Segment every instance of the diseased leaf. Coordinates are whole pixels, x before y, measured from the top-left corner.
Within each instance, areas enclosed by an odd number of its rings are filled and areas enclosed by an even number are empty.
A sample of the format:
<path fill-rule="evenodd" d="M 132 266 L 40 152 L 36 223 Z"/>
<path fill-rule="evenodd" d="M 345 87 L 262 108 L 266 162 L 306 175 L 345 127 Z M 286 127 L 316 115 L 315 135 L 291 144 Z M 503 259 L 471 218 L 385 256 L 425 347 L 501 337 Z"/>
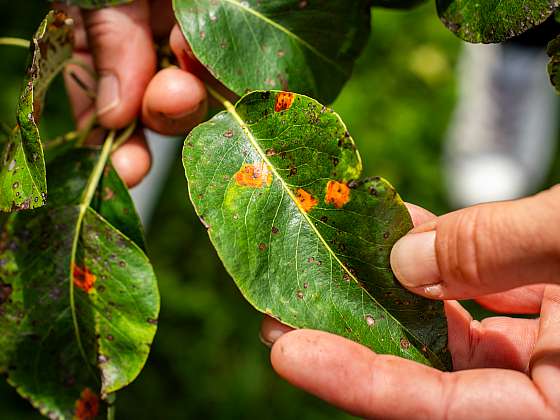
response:
<path fill-rule="evenodd" d="M 476 1 L 466 0 L 436 0 L 437 7 L 440 18 L 445 25 L 459 37 L 466 41 L 476 43 L 494 43 L 501 42 L 520 34 L 544 22 L 560 4 L 559 0 L 530 0 L 526 1 L 510 0 L 497 1 L 493 0 L 480 0 Z"/>
<path fill-rule="evenodd" d="M 426 2 L 426 0 L 373 0 L 373 6 L 376 7 L 392 8 L 397 9 L 407 9 L 415 7 Z"/>
<path fill-rule="evenodd" d="M 49 0 L 52 1 L 56 1 L 60 3 L 64 3 L 70 5 L 78 6 L 84 9 L 96 9 L 105 7 L 114 6 L 125 4 L 132 3 L 133 0 L 62 0 L 64 1 L 56 0 Z"/>
<path fill-rule="evenodd" d="M 285 92 L 260 91 L 246 95 L 233 107 L 194 129 L 185 141 L 183 158 L 191 199 L 222 261 L 247 300 L 261 312 L 269 314 L 291 326 L 321 329 L 345 336 L 370 347 L 377 352 L 394 354 L 444 369 L 451 367 L 447 347 L 447 327 L 442 303 L 425 299 L 410 293 L 399 285 L 390 269 L 389 256 L 393 244 L 412 227 L 410 216 L 400 197 L 389 183 L 377 177 L 361 180 L 361 161 L 353 141 L 339 117 L 332 111 L 310 98 Z"/>
<path fill-rule="evenodd" d="M 115 227 L 127 231 L 143 245 L 142 232 L 128 193 L 120 188 L 122 181 L 115 179 L 116 173 L 108 166 L 99 185 L 112 188 L 114 194 L 110 198 L 100 190 L 91 207 L 84 207 L 84 191 L 91 188 L 91 175 L 100 152 L 89 150 L 76 150 L 71 155 L 62 157 L 52 163 L 54 177 L 49 176 L 51 199 L 46 207 L 31 213 L 13 213 L 4 225 L 0 240 L 0 332 L 0 372 L 6 374 L 9 382 L 43 414 L 56 419 L 88 418 L 104 409 L 103 398 L 130 383 L 138 374 L 146 361 L 156 328 L 159 305 L 159 297 L 154 272 L 142 249 Z M 116 215 L 119 211 L 126 208 L 126 214 Z"/>
<path fill-rule="evenodd" d="M 173 0 L 175 15 L 196 57 L 214 76 L 231 90 L 240 95 L 255 89 L 278 89 L 289 90 L 314 96 L 327 103 L 333 102 L 350 75 L 354 62 L 366 44 L 370 29 L 370 16 L 369 5 L 366 0 L 322 0 L 290 0 L 264 1 L 256 0 Z"/>
<path fill-rule="evenodd" d="M 547 52 L 550 58 L 548 66 L 548 70 L 550 78 L 552 84 L 555 88 L 556 92 L 560 94 L 560 35 L 549 42 L 547 48 Z"/>
<path fill-rule="evenodd" d="M 44 156 L 38 126 L 46 92 L 51 81 L 62 69 L 72 54 L 73 37 L 71 20 L 62 12 L 50 12 L 40 26 L 31 43 L 31 60 L 23 86 L 17 110 L 17 125 L 13 130 L 8 142 L 4 144 L 0 162 L 0 210 L 5 211 L 33 209 L 45 205 L 47 188 Z"/>

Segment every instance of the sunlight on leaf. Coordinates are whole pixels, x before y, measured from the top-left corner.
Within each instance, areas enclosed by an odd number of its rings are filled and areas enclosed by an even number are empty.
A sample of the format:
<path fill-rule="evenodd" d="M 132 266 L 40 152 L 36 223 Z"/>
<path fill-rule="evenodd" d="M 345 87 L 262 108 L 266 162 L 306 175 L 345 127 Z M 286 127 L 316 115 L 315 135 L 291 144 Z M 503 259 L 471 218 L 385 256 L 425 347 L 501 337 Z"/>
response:
<path fill-rule="evenodd" d="M 345 336 L 365 345 L 380 353 L 394 354 L 444 369 L 450 369 L 450 359 L 447 350 L 447 327 L 442 303 L 418 297 L 401 287 L 391 271 L 389 257 L 393 244 L 413 226 L 406 207 L 392 186 L 378 177 L 361 179 L 361 161 L 353 141 L 340 118 L 332 110 L 305 96 L 285 92 L 261 91 L 251 93 L 242 98 L 235 107 L 227 103 L 228 109 L 193 130 L 185 141 L 183 159 L 192 202 L 226 268 L 247 300 L 259 310 L 295 327 L 321 329 Z"/>

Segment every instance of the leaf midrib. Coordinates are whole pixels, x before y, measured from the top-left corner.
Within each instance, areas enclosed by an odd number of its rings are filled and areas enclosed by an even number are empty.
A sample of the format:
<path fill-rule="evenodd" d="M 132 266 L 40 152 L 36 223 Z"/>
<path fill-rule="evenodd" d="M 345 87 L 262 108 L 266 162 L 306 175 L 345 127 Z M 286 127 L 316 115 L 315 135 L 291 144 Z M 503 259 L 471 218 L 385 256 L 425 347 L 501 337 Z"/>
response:
<path fill-rule="evenodd" d="M 368 290 L 361 286 L 359 281 L 355 276 L 342 262 L 332 250 L 307 214 L 297 204 L 297 200 L 293 193 L 267 157 L 265 152 L 261 148 L 253 134 L 245 122 L 237 112 L 235 106 L 230 102 L 225 99 L 222 103 L 229 114 L 233 117 L 247 137 L 259 155 L 269 167 L 276 178 L 280 180 L 281 185 L 298 209 L 300 213 L 314 232 L 330 255 L 371 300 L 392 319 L 406 331 L 417 340 L 422 343 L 423 341 L 398 320 L 374 297 L 370 294 Z M 429 351 L 440 360 L 440 357 L 430 349 Z"/>
<path fill-rule="evenodd" d="M 248 7 L 236 0 L 222 0 L 223 2 L 231 4 L 245 12 L 253 15 L 259 19 L 290 37 L 310 51 L 318 57 L 333 66 L 337 71 L 346 76 L 350 74 L 337 63 L 322 53 L 312 45 L 285 27 L 279 24 L 253 8 Z"/>

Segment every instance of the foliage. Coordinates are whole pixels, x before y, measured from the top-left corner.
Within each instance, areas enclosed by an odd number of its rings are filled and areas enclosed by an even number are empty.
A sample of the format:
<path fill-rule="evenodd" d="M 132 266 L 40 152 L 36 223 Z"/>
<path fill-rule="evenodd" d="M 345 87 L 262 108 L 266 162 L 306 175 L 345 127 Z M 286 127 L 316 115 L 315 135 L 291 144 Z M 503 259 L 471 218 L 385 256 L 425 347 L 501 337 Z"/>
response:
<path fill-rule="evenodd" d="M 273 316 L 294 327 L 326 330 L 358 341 L 381 353 L 389 353 L 449 369 L 446 349 L 447 331 L 442 304 L 415 296 L 399 286 L 390 269 L 389 254 L 394 242 L 413 227 L 408 211 L 392 186 L 380 178 L 360 179 L 362 165 L 354 143 L 342 121 L 332 110 L 305 96 L 263 90 L 246 95 L 234 106 L 226 105 L 227 110 L 193 130 L 186 140 L 183 155 L 191 199 L 228 271 L 236 281 L 243 294 L 258 310 Z"/>
<path fill-rule="evenodd" d="M 332 103 L 351 74 L 353 63 L 363 49 L 368 39 L 370 27 L 370 11 L 366 0 L 338 1 L 333 0 L 318 2 L 314 1 L 284 0 L 271 2 L 228 0 L 218 2 L 211 0 L 174 0 L 173 5 L 177 19 L 196 57 L 220 82 L 239 95 L 255 89 L 278 89 L 306 94 L 326 103 Z"/>
<path fill-rule="evenodd" d="M 350 119 L 359 123 L 351 125 L 355 134 L 354 125 L 358 131 L 366 135 L 359 137 L 365 146 L 360 149 L 369 151 L 368 156 L 373 151 L 385 150 L 385 158 L 377 156 L 375 160 L 369 160 L 369 165 L 374 166 L 377 173 L 390 176 L 394 179 L 398 180 L 399 188 L 405 187 L 407 197 L 425 197 L 418 202 L 429 203 L 433 200 L 432 207 L 444 208 L 444 206 L 439 199 L 433 197 L 441 197 L 437 191 L 441 191 L 439 176 L 433 165 L 422 166 L 422 156 L 425 151 L 421 148 L 415 149 L 421 153 L 413 153 L 405 148 L 396 141 L 388 142 L 387 141 L 368 143 L 364 141 L 369 135 L 369 130 L 376 134 L 369 138 L 402 139 L 405 144 L 414 138 L 431 139 L 432 145 L 437 153 L 437 137 L 441 135 L 442 125 L 435 125 L 429 121 L 435 119 L 444 124 L 446 113 L 449 107 L 444 105 L 449 103 L 450 97 L 445 94 L 441 97 L 442 112 L 436 115 L 432 113 L 424 113 L 424 110 L 430 109 L 420 93 L 417 98 L 413 91 L 429 91 L 430 86 L 448 86 L 451 79 L 447 77 L 450 69 L 444 64 L 439 70 L 429 71 L 416 63 L 423 57 L 433 57 L 442 52 L 429 46 L 418 50 L 397 29 L 391 37 L 386 36 L 386 46 L 374 46 L 378 57 L 389 58 L 395 61 L 391 67 L 386 61 L 381 66 L 379 62 L 362 61 L 367 65 L 362 66 L 362 71 L 358 70 L 355 80 L 351 82 L 347 92 L 352 92 L 352 99 L 340 100 L 336 106 L 342 113 L 350 115 Z M 175 241 L 169 238 L 176 238 L 178 230 L 174 229 L 168 230 L 163 227 L 164 231 L 156 242 L 157 248 L 161 248 L 159 255 L 161 260 L 168 258 L 168 264 L 163 271 L 170 283 L 165 286 L 166 294 L 169 300 L 170 306 L 176 314 L 182 313 L 182 319 L 188 319 L 190 315 L 185 316 L 183 307 L 190 304 L 188 311 L 197 319 L 207 325 L 210 330 L 221 324 L 229 325 L 230 338 L 237 335 L 247 338 L 248 323 L 254 330 L 257 325 L 251 325 L 252 318 L 249 311 L 244 308 L 236 309 L 245 314 L 244 321 L 238 319 L 239 326 L 233 326 L 227 308 L 223 308 L 224 301 L 230 299 L 223 296 L 223 285 L 215 281 L 215 290 L 209 295 L 201 292 L 207 284 L 207 279 L 203 274 L 195 272 L 191 267 L 187 268 L 189 263 L 184 260 L 183 256 L 171 260 L 172 249 L 176 247 L 192 253 L 191 248 L 202 240 L 200 229 L 196 235 L 197 240 L 190 245 L 180 245 Z M 173 374 L 173 369 L 163 370 L 168 374 L 162 377 L 157 371 L 168 365 L 170 361 L 164 361 L 162 356 L 172 354 L 179 348 L 183 348 L 181 336 L 185 333 L 182 327 L 184 322 L 168 330 L 175 330 L 175 346 L 169 340 L 164 346 L 163 342 L 160 349 L 167 349 L 154 355 L 156 365 L 152 368 L 148 367 L 147 377 L 136 386 L 132 386 L 130 397 L 126 397 L 127 391 L 123 392 L 126 410 L 130 413 L 134 412 L 141 415 L 146 415 L 146 409 L 153 410 L 151 405 L 146 405 L 145 401 L 157 401 L 154 396 L 158 395 L 161 399 L 168 397 L 161 389 L 167 389 L 166 383 Z M 194 360 L 185 371 L 183 378 L 191 376 L 201 362 L 206 366 L 211 366 L 211 362 L 203 359 L 219 356 L 223 351 L 213 352 L 204 347 L 194 346 L 200 350 L 198 353 L 192 353 L 190 360 Z M 175 270 L 175 266 L 182 266 L 184 270 L 189 269 L 190 279 L 198 279 L 197 283 L 185 288 L 185 293 L 181 295 L 177 293 L 180 286 L 185 285 Z M 181 398 L 193 398 L 204 390 L 212 388 L 209 384 L 205 387 L 198 387 L 198 376 L 194 375 L 197 386 L 191 385 L 190 392 L 181 392 Z M 376 74 L 375 78 L 379 88 L 377 92 L 364 91 L 363 84 L 367 74 Z M 364 122 L 369 115 L 363 114 L 367 104 L 375 104 L 376 115 L 372 116 L 374 120 L 381 124 L 377 126 L 369 121 L 365 125 Z M 50 211 L 48 206 L 45 208 L 33 213 L 22 213 L 12 217 L 27 221 L 26 217 L 32 220 L 34 213 L 39 218 L 42 212 Z M 409 98 L 404 101 L 389 101 L 390 107 L 379 106 L 383 97 L 390 98 L 390 97 Z M 160 389 L 154 386 L 150 386 L 150 392 L 141 392 L 142 387 L 147 390 L 149 386 L 149 380 L 160 377 Z M 208 269 L 211 278 L 220 279 L 223 274 L 218 268 Z M 424 185 L 431 186 L 421 191 L 412 183 L 416 182 L 418 186 L 418 177 L 425 177 L 427 182 L 419 181 Z M 256 391 L 260 382 L 251 376 L 253 384 L 248 388 L 253 389 L 255 393 L 262 392 L 262 390 Z M 193 342 L 202 345 L 203 339 L 196 333 L 192 338 Z M 100 195 L 92 203 L 92 209 L 96 209 L 98 213 L 102 211 L 97 208 Z M 246 373 L 240 368 L 238 375 L 240 381 L 247 377 Z M 232 346 L 223 343 L 216 343 L 216 348 L 221 349 Z M 211 258 L 206 260 L 206 267 L 213 267 L 215 262 Z M 208 408 L 217 394 L 212 394 L 206 401 Z M 426 154 L 425 164 L 437 154 L 432 151 L 433 154 Z M 407 79 L 412 83 L 405 89 L 402 81 Z M 200 258 L 192 258 L 190 263 L 198 265 Z M 417 22 L 412 18 L 408 23 L 408 27 L 414 26 Z M 172 209 L 177 213 L 177 206 L 171 207 L 171 204 L 167 203 L 168 211 Z M 131 228 L 126 234 L 132 236 L 134 232 L 138 232 L 135 228 Z M 170 311 L 166 320 L 171 321 L 175 319 Z M 289 410 L 292 404 L 284 404 L 282 410 Z M 392 49 L 397 49 L 403 54 L 391 54 Z M 174 227 L 180 226 L 180 229 L 184 229 L 184 223 L 178 222 Z M 229 354 L 223 364 L 229 366 L 230 360 Z M 237 400 L 236 403 L 230 405 L 231 410 L 235 411 L 235 406 L 239 405 Z M 403 45 L 398 46 L 397 39 L 405 40 Z M 430 101 L 430 107 L 439 106 L 436 102 Z M 15 229 L 16 223 L 11 222 L 7 226 L 13 226 L 9 229 Z M 246 348 L 247 354 L 251 354 L 252 345 Z M 266 404 L 262 409 L 254 412 L 261 413 L 266 411 Z M 279 395 L 275 395 L 271 401 L 283 398 Z M 240 366 L 257 366 L 248 362 Z M 380 29 L 378 40 L 383 38 L 383 33 Z M 402 156 L 394 152 L 402 148 Z M 132 397 L 132 395 L 142 395 L 143 399 Z M 261 351 L 258 357 L 264 357 L 265 352 Z M 186 356 L 181 357 L 177 356 L 177 360 L 183 360 Z M 412 176 L 410 170 L 418 171 Z M 410 54 L 404 54 L 408 47 Z M 385 82 L 379 85 L 379 80 L 383 80 Z M 113 221 L 115 225 L 123 222 Z M 221 318 L 214 318 L 220 313 Z M 285 402 L 292 402 L 289 397 Z M 223 395 L 217 398 L 228 398 Z M 397 164 L 398 161 L 402 161 L 401 165 Z M 161 411 L 165 410 L 162 404 Z M 427 124 L 422 123 L 423 118 Z M 138 241 L 139 236 L 133 240 Z M 235 385 L 230 388 L 235 390 Z M 388 30 L 387 25 L 383 29 Z M 386 121 L 392 121 L 388 125 Z M 285 388 L 283 392 L 289 392 Z M 403 18 L 402 23 L 407 19 Z M 388 48 L 384 52 L 383 48 Z M 394 69 L 399 69 L 398 73 Z M 404 75 L 404 79 L 399 78 Z M 391 89 L 395 90 L 391 94 Z M 51 182 L 49 177 L 49 187 Z M 89 209 L 86 213 L 91 213 Z M 144 406 L 144 411 L 140 408 Z"/>

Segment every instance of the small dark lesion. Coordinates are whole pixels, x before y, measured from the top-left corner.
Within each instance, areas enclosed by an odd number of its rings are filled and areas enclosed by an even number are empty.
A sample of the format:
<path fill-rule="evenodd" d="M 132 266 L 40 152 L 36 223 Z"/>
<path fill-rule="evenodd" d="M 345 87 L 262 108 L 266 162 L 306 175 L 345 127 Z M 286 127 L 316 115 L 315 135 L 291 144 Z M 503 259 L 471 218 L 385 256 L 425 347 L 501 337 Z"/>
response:
<path fill-rule="evenodd" d="M 7 284 L 0 281 L 0 306 L 10 301 L 11 296 L 13 291 L 11 284 Z"/>

